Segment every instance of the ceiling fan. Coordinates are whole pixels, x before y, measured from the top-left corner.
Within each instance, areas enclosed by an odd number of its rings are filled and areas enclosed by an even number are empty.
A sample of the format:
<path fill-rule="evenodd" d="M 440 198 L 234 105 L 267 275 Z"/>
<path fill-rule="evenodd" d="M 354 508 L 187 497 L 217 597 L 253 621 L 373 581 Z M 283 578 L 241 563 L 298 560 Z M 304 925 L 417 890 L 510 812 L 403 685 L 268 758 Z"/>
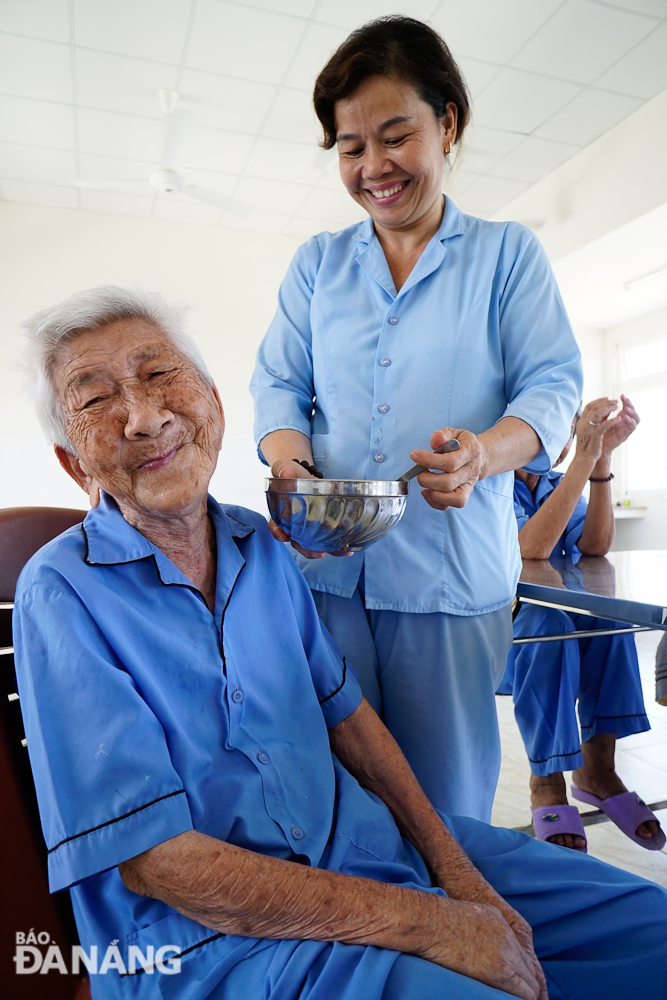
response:
<path fill-rule="evenodd" d="M 175 90 L 162 89 L 157 92 L 160 105 L 166 117 L 165 137 L 159 166 L 145 178 L 113 181 L 90 179 L 78 179 L 70 181 L 73 186 L 80 189 L 109 190 L 137 184 L 143 187 L 150 186 L 153 190 L 163 194 L 181 194 L 225 211 L 244 216 L 250 212 L 250 207 L 238 201 L 202 187 L 189 183 L 179 169 L 187 134 L 194 121 L 194 113 L 176 107 L 179 95 Z"/>

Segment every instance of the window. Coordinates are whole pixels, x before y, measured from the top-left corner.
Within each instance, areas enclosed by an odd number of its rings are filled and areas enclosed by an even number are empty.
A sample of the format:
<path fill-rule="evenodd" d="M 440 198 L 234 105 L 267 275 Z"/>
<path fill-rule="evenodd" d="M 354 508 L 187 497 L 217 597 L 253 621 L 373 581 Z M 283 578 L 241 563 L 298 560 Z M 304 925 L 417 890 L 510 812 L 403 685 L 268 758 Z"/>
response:
<path fill-rule="evenodd" d="M 617 496 L 620 500 L 626 495 L 630 498 L 652 498 L 667 497 L 667 330 L 641 338 L 627 336 L 615 343 L 614 360 L 614 395 L 618 396 L 622 393 L 630 397 L 641 419 L 638 428 L 625 445 L 616 453 L 615 464 L 618 481 Z"/>

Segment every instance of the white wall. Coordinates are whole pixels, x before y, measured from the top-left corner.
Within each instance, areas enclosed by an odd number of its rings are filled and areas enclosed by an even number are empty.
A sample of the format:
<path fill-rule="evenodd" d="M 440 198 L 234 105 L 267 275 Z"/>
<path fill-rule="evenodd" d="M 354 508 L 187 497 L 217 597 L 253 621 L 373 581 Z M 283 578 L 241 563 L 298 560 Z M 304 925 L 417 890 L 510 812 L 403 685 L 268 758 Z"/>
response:
<path fill-rule="evenodd" d="M 228 429 L 211 491 L 222 501 L 239 503 L 265 512 L 263 477 L 267 472 L 256 457 L 252 436 L 252 402 L 247 388 L 258 343 L 273 315 L 278 287 L 293 254 L 301 240 L 293 237 L 249 233 L 171 222 L 29 206 L 0 202 L 0 453 L 3 462 L 0 480 L 0 507 L 31 505 L 87 507 L 87 497 L 61 470 L 39 428 L 14 365 L 20 347 L 19 322 L 35 310 L 50 305 L 75 291 L 103 283 L 131 283 L 145 286 L 192 305 L 191 328 L 222 395 Z"/>

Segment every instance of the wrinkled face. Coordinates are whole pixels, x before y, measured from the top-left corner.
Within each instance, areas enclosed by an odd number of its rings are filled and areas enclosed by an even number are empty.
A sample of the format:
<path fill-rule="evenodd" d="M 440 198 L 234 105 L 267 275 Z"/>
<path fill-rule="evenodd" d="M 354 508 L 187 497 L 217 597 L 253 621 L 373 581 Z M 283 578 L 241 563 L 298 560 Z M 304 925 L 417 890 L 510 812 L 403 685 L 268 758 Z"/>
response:
<path fill-rule="evenodd" d="M 444 167 L 444 149 L 454 141 L 456 130 L 456 106 L 449 103 L 446 118 L 439 122 L 430 105 L 424 101 L 410 84 L 390 77 L 372 76 L 365 79 L 349 97 L 336 103 L 335 119 L 341 178 L 349 193 L 381 227 L 396 230 L 410 229 L 441 203 Z"/>
<path fill-rule="evenodd" d="M 89 493 L 96 487 L 106 490 L 120 505 L 155 514 L 186 510 L 206 496 L 208 484 L 215 468 L 224 430 L 224 418 L 216 390 L 207 386 L 189 360 L 182 355 L 161 331 L 141 319 L 119 320 L 100 329 L 79 334 L 59 351 L 54 373 L 56 391 L 61 402 L 68 436 L 77 453 L 73 475 Z"/>

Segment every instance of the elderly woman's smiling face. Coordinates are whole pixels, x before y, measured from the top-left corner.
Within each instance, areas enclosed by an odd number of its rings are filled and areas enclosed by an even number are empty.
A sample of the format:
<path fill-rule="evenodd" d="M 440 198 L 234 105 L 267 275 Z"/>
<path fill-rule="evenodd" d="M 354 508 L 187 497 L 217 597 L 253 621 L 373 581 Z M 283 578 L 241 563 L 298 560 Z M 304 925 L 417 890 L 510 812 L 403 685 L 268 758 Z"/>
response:
<path fill-rule="evenodd" d="M 118 320 L 98 330 L 81 332 L 59 350 L 54 373 L 55 388 L 63 411 L 68 437 L 76 451 L 75 457 L 57 448 L 59 459 L 68 472 L 87 490 L 94 506 L 100 487 L 114 498 L 122 509 L 130 508 L 142 514 L 162 516 L 192 510 L 205 499 L 222 441 L 224 418 L 217 393 L 162 331 L 142 319 Z"/>

